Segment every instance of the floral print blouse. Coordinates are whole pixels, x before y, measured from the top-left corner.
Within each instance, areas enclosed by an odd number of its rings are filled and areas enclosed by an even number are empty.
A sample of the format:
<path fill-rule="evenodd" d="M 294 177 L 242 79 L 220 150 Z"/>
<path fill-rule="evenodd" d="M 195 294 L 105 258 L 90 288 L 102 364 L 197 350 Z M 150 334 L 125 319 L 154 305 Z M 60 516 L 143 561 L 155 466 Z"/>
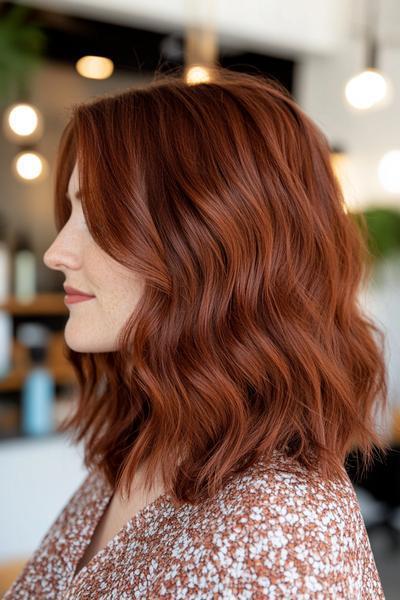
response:
<path fill-rule="evenodd" d="M 97 471 L 91 471 L 63 508 L 19 576 L 4 596 L 4 600 L 114 600 L 167 598 L 171 600 L 260 599 L 381 600 L 384 595 L 356 494 L 349 478 L 343 484 L 337 480 L 324 481 L 317 472 L 310 474 L 297 462 L 276 451 L 271 462 L 258 461 L 243 473 L 232 478 L 214 497 L 194 506 L 188 502 L 177 508 L 168 494 L 161 495 L 140 511 L 75 575 L 75 570 L 113 493 L 110 485 Z"/>

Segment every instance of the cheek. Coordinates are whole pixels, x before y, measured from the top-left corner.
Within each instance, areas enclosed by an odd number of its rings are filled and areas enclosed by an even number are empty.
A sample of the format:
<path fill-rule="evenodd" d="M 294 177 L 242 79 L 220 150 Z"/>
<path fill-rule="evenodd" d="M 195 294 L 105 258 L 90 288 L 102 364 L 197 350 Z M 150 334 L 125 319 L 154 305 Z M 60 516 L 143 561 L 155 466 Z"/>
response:
<path fill-rule="evenodd" d="M 124 281 L 122 286 L 120 281 L 115 281 L 114 287 L 110 287 L 107 293 L 107 298 L 103 297 L 104 302 L 103 307 L 114 322 L 127 318 L 132 313 L 140 298 L 143 292 L 143 286 L 136 281 L 132 281 L 128 284 Z"/>
<path fill-rule="evenodd" d="M 114 270 L 113 272 L 104 272 L 102 278 L 103 283 L 101 291 L 99 295 L 99 309 L 104 313 L 104 317 L 109 324 L 115 325 L 119 325 L 127 319 L 134 310 L 144 291 L 144 283 L 130 273 L 128 278 L 126 273 L 121 274 L 121 269 L 119 268 L 118 272 Z"/>
<path fill-rule="evenodd" d="M 85 256 L 85 266 L 92 285 L 93 293 L 97 295 L 98 307 L 106 313 L 109 320 L 121 320 L 121 316 L 127 316 L 134 308 L 143 293 L 145 285 L 142 278 L 116 261 L 95 244 L 94 240 L 86 247 Z"/>

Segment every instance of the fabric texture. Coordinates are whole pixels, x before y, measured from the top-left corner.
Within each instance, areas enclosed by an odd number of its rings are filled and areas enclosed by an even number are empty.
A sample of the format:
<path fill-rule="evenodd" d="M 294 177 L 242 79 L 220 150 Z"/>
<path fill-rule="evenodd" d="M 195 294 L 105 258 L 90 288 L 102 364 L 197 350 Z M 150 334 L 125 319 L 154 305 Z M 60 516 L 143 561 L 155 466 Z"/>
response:
<path fill-rule="evenodd" d="M 276 451 L 271 462 L 259 461 L 243 473 L 232 478 L 216 496 L 195 506 L 187 503 L 177 509 L 168 493 L 160 496 L 137 514 L 74 576 L 75 569 L 113 493 L 111 487 L 99 472 L 91 472 L 68 501 L 15 582 L 4 596 L 4 600 L 124 600 L 135 598 L 157 600 L 164 597 L 171 600 L 246 599 L 309 599 L 381 600 L 384 595 L 356 494 L 349 478 L 343 484 L 338 480 L 324 481 L 317 472 L 310 474 L 301 465 Z"/>

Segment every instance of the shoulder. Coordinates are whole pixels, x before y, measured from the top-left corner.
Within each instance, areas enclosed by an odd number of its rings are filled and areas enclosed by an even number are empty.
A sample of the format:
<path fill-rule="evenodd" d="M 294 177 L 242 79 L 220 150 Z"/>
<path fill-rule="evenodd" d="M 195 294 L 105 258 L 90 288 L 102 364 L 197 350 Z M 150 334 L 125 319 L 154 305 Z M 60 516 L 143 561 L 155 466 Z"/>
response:
<path fill-rule="evenodd" d="M 269 464 L 258 463 L 228 485 L 216 506 L 219 526 L 213 533 L 212 542 L 214 566 L 224 574 L 226 587 L 236 594 L 250 590 L 269 593 L 272 597 L 308 597 L 313 593 L 322 598 L 328 590 L 336 598 L 383 598 L 381 586 L 355 491 L 347 475 L 344 482 L 323 480 L 317 472 L 309 473 L 298 463 L 275 454 L 275 460 Z"/>

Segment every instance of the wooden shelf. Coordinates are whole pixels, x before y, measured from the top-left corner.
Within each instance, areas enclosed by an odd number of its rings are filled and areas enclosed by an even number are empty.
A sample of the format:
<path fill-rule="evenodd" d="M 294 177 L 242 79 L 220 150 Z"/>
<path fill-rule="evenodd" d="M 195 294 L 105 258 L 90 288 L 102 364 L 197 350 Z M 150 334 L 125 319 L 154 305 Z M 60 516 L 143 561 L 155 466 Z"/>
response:
<path fill-rule="evenodd" d="M 11 296 L 7 302 L 0 305 L 0 310 L 5 310 L 14 316 L 22 316 L 27 315 L 31 316 L 64 315 L 68 315 L 69 313 L 67 306 L 65 305 L 63 293 L 41 293 L 36 295 L 32 301 L 28 303 L 24 303 L 18 302 L 14 296 Z"/>
<path fill-rule="evenodd" d="M 0 380 L 0 392 L 8 392 L 21 390 L 25 378 L 29 371 L 28 369 L 16 369 L 11 371 L 8 376 Z M 76 382 L 76 378 L 71 367 L 64 365 L 55 365 L 57 366 L 48 367 L 53 374 L 54 382 L 61 385 L 69 384 L 73 384 Z"/>
<path fill-rule="evenodd" d="M 45 365 L 52 373 L 56 384 L 72 384 L 76 382 L 75 374 L 71 365 L 66 359 L 64 355 L 65 344 L 63 332 L 52 333 L 49 342 L 48 359 Z M 6 377 L 0 379 L 0 392 L 7 392 L 20 390 L 27 374 L 32 367 L 27 348 L 17 340 L 13 339 L 12 362 L 13 368 Z"/>

